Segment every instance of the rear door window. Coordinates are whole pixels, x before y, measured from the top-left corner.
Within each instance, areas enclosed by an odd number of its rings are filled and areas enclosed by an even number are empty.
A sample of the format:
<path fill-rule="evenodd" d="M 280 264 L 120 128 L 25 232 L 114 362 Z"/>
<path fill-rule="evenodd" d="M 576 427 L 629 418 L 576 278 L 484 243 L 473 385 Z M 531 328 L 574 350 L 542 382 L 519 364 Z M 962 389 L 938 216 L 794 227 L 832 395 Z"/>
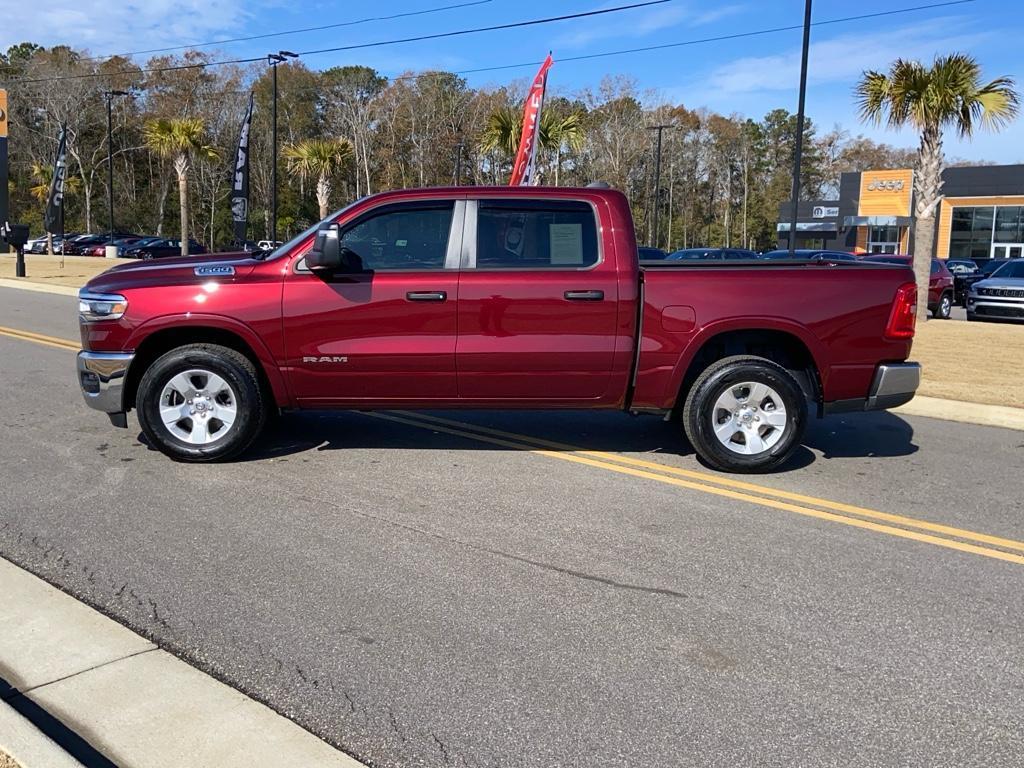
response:
<path fill-rule="evenodd" d="M 481 270 L 496 269 L 585 269 L 596 265 L 600 258 L 594 209 L 588 203 L 569 201 L 480 200 L 478 204 L 476 256 L 476 267 Z"/>

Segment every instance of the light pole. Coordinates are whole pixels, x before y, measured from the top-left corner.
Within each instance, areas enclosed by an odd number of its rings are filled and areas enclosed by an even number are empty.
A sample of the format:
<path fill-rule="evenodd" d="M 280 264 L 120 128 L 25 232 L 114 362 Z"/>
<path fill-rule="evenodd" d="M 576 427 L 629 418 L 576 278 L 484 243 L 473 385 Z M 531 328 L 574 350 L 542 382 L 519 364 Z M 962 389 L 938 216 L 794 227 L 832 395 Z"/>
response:
<path fill-rule="evenodd" d="M 662 149 L 662 136 L 664 130 L 674 127 L 670 123 L 648 127 L 648 130 L 653 130 L 657 132 L 655 163 L 655 185 L 654 196 L 653 229 L 654 232 L 652 246 L 658 248 L 659 236 L 660 187 L 660 173 Z"/>
<path fill-rule="evenodd" d="M 126 91 L 113 90 L 105 92 L 107 110 L 108 178 L 108 221 L 109 225 L 108 240 L 108 245 L 112 245 L 114 238 L 114 212 L 113 189 L 113 162 L 112 139 L 112 101 L 114 96 L 126 96 L 131 95 Z"/>
<path fill-rule="evenodd" d="M 795 257 L 801 167 L 805 113 L 805 102 L 812 4 L 812 0 L 806 0 L 803 31 L 802 52 L 794 158 L 792 193 L 792 213 L 790 222 L 789 243 L 789 251 L 791 259 Z"/>
<path fill-rule="evenodd" d="M 298 54 L 283 50 L 276 53 L 267 54 L 268 65 L 272 67 L 272 169 L 271 192 L 271 226 L 270 239 L 276 246 L 277 236 L 277 213 L 278 203 L 277 196 L 278 180 L 277 176 L 278 154 L 277 111 L 278 88 L 277 81 L 277 65 L 290 58 L 297 58 Z"/>

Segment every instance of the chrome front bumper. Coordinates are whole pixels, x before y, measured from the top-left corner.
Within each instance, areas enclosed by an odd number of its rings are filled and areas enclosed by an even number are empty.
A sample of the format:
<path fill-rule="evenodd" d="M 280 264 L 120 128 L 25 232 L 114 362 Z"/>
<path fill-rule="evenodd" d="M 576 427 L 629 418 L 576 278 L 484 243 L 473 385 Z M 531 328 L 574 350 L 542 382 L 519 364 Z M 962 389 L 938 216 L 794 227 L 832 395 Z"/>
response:
<path fill-rule="evenodd" d="M 80 351 L 77 357 L 78 380 L 86 403 L 92 408 L 111 414 L 111 420 L 115 425 L 122 426 L 125 420 L 124 415 L 127 409 L 124 402 L 124 387 L 127 371 L 134 357 L 134 353 L 109 353 Z"/>

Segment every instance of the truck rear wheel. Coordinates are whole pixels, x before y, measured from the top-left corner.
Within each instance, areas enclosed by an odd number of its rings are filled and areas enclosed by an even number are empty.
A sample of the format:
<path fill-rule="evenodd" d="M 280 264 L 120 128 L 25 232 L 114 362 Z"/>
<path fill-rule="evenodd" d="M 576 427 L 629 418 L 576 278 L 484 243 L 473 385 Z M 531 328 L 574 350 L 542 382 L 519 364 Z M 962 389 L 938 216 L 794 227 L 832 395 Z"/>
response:
<path fill-rule="evenodd" d="M 699 375 L 687 395 L 682 417 L 686 435 L 699 456 L 716 469 L 731 472 L 751 473 L 768 471 L 784 463 L 799 444 L 806 426 L 807 401 L 798 381 L 788 370 L 767 359 L 754 356 L 732 356 L 715 362 Z"/>
<path fill-rule="evenodd" d="M 175 460 L 190 462 L 207 462 L 229 459 L 245 451 L 258 436 L 266 420 L 267 404 L 256 368 L 248 358 L 231 348 L 210 344 L 193 344 L 171 350 L 152 363 L 139 382 L 136 406 L 141 427 L 152 445 Z"/>

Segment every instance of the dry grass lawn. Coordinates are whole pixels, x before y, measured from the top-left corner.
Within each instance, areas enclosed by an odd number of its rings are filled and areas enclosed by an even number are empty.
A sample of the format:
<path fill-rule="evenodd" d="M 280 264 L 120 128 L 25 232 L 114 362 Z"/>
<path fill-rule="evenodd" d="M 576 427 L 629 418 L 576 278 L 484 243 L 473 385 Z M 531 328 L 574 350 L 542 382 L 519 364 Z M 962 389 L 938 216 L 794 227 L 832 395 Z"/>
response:
<path fill-rule="evenodd" d="M 121 261 L 96 257 L 68 256 L 64 258 L 64 266 L 61 268 L 61 256 L 25 254 L 26 273 L 29 280 L 40 283 L 78 288 L 85 284 L 91 278 L 105 271 Z M 4 254 L 0 256 L 0 278 L 14 278 L 16 256 Z"/>
<path fill-rule="evenodd" d="M 1024 372 L 1024 323 L 986 323 L 931 320 L 923 324 L 919 323 L 911 357 L 923 365 L 923 380 L 920 395 L 995 405 L 1024 407 L 1024 390 L 1020 385 Z"/>
<path fill-rule="evenodd" d="M 912 357 L 924 366 L 924 377 L 920 394 L 933 397 L 997 405 L 1007 405 L 1024 408 L 1024 388 L 1019 385 L 1024 376 L 1024 324 L 972 323 L 953 321 L 929 321 L 919 324 Z M 64 266 L 60 268 L 60 256 L 29 255 L 25 256 L 28 278 L 35 282 L 74 287 L 78 287 L 118 262 L 95 257 L 66 257 Z M 0 277 L 13 278 L 15 272 L 14 255 L 0 255 Z"/>

